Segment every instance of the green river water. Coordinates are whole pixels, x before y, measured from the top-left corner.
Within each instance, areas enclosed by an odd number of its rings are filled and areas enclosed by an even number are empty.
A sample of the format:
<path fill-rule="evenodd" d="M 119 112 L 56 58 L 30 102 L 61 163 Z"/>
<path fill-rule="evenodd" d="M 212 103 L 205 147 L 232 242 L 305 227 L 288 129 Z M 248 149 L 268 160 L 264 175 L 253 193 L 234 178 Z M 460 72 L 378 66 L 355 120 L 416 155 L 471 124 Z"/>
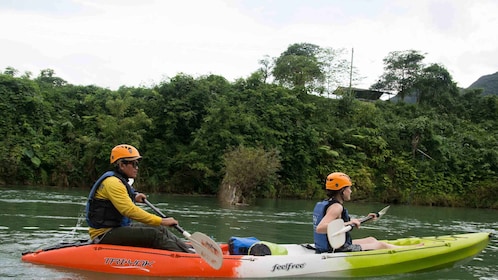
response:
<path fill-rule="evenodd" d="M 46 188 L 22 187 L 4 187 L 0 188 L 0 199 L 2 206 L 0 212 L 0 279 L 148 279 L 143 277 L 133 277 L 118 275 L 111 275 L 47 267 L 21 262 L 21 253 L 65 241 L 87 238 L 86 224 L 84 220 L 84 209 L 88 191 Z M 190 232 L 203 232 L 219 242 L 226 242 L 232 236 L 248 237 L 253 236 L 261 240 L 282 243 L 311 243 L 313 239 L 311 221 L 313 207 L 316 201 L 288 200 L 259 200 L 252 206 L 222 207 L 214 197 L 194 196 L 178 196 L 158 194 L 150 194 L 148 198 L 155 205 L 168 215 L 176 218 L 184 229 Z M 380 239 L 391 239 L 412 236 L 429 236 L 486 231 L 494 234 L 488 247 L 471 261 L 455 268 L 432 272 L 416 274 L 391 276 L 378 279 L 498 279 L 498 210 L 428 207 L 404 205 L 391 205 L 387 214 L 378 221 L 365 224 L 361 229 L 352 231 L 355 238 L 374 236 Z M 353 217 L 359 218 L 369 213 L 382 209 L 385 205 L 376 203 L 347 203 L 346 206 Z"/>

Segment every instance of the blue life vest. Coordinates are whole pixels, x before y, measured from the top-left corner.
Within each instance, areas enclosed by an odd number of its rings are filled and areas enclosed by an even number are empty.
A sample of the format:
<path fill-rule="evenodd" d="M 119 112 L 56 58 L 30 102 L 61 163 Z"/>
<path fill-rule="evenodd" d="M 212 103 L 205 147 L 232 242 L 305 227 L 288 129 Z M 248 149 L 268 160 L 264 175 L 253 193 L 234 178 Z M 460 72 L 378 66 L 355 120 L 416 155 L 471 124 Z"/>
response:
<path fill-rule="evenodd" d="M 127 189 L 127 192 L 131 200 L 135 202 L 136 191 L 131 187 L 125 178 L 114 171 L 108 171 L 101 176 L 95 183 L 92 188 L 88 197 L 85 212 L 86 210 L 86 220 L 88 225 L 93 228 L 107 228 L 125 226 L 129 226 L 131 223 L 131 219 L 122 215 L 114 206 L 110 200 L 104 199 L 98 199 L 94 197 L 97 190 L 105 179 L 112 176 L 119 178 Z"/>
<path fill-rule="evenodd" d="M 332 252 L 333 250 L 328 241 L 327 234 L 321 234 L 316 232 L 316 228 L 325 215 L 328 208 L 332 205 L 336 203 L 341 203 L 334 199 L 328 199 L 316 203 L 313 213 L 313 227 L 315 248 L 317 253 Z M 350 222 L 350 218 L 347 210 L 343 205 L 343 210 L 341 214 L 341 218 L 346 222 Z M 346 232 L 346 240 L 343 246 L 347 246 L 352 244 L 352 240 L 351 236 L 349 232 Z"/>

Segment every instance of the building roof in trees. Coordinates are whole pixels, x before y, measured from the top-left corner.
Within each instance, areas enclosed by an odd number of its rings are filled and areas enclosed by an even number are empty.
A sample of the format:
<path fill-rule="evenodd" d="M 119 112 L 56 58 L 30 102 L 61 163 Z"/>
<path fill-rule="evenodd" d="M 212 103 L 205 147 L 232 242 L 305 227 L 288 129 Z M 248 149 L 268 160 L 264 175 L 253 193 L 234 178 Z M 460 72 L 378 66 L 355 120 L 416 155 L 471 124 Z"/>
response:
<path fill-rule="evenodd" d="M 347 92 L 351 89 L 351 90 L 354 94 L 355 98 L 359 99 L 360 100 L 373 101 L 377 100 L 384 94 L 390 94 L 387 92 L 378 91 L 374 90 L 357 88 L 353 87 L 349 88 L 350 87 L 338 87 L 334 93 L 334 94 L 338 95 L 342 95 L 343 93 Z"/>

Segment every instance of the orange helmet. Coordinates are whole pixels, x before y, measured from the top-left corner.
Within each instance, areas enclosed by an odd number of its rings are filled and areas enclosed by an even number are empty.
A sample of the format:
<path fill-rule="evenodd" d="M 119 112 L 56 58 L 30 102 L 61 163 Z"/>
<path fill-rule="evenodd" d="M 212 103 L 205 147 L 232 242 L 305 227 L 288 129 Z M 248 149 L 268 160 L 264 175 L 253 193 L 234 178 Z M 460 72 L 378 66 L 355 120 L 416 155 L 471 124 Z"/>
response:
<path fill-rule="evenodd" d="M 121 144 L 114 147 L 111 152 L 110 159 L 110 163 L 112 164 L 116 162 L 116 161 L 120 159 L 133 160 L 137 160 L 142 158 L 136 148 L 130 145 L 125 144 Z"/>
<path fill-rule="evenodd" d="M 328 175 L 326 181 L 326 189 L 329 190 L 340 190 L 345 187 L 352 186 L 352 182 L 350 178 L 347 174 L 339 172 L 335 172 Z"/>

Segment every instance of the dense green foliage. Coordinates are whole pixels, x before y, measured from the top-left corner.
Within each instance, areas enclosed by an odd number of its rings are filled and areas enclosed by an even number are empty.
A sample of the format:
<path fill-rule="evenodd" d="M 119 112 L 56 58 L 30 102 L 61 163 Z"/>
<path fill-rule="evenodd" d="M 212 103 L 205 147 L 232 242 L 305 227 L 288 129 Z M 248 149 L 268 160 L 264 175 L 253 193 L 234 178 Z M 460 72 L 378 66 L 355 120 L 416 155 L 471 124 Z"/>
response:
<path fill-rule="evenodd" d="M 354 181 L 354 198 L 387 202 L 498 208 L 498 150 L 498 98 L 494 95 L 482 95 L 480 90 L 459 92 L 444 68 L 438 65 L 421 68 L 415 80 L 410 83 L 419 97 L 417 104 L 397 103 L 386 101 L 362 102 L 348 95 L 335 99 L 309 94 L 306 88 L 266 83 L 266 77 L 259 72 L 231 83 L 223 77 L 212 75 L 195 78 L 183 73 L 150 88 L 121 88 L 115 91 L 92 86 L 74 86 L 55 76 L 53 72 L 45 70 L 34 80 L 28 76 L 16 77 L 11 67 L 0 76 L 0 130 L 3 136 L 1 143 L 0 179 L 3 184 L 51 185 L 89 188 L 102 172 L 109 168 L 109 153 L 113 146 L 123 143 L 135 145 L 144 157 L 136 185 L 140 190 L 182 193 L 217 194 L 222 183 L 238 183 L 250 173 L 262 170 L 242 168 L 246 164 L 268 165 L 275 172 L 263 175 L 265 181 L 253 176 L 248 184 L 252 191 L 251 196 L 266 197 L 322 198 L 324 179 L 330 172 L 339 171 L 348 173 Z M 282 74 L 291 83 L 302 84 L 305 80 L 294 80 Z M 254 154 L 260 158 L 248 158 Z M 242 156 L 245 160 L 235 161 Z"/>

